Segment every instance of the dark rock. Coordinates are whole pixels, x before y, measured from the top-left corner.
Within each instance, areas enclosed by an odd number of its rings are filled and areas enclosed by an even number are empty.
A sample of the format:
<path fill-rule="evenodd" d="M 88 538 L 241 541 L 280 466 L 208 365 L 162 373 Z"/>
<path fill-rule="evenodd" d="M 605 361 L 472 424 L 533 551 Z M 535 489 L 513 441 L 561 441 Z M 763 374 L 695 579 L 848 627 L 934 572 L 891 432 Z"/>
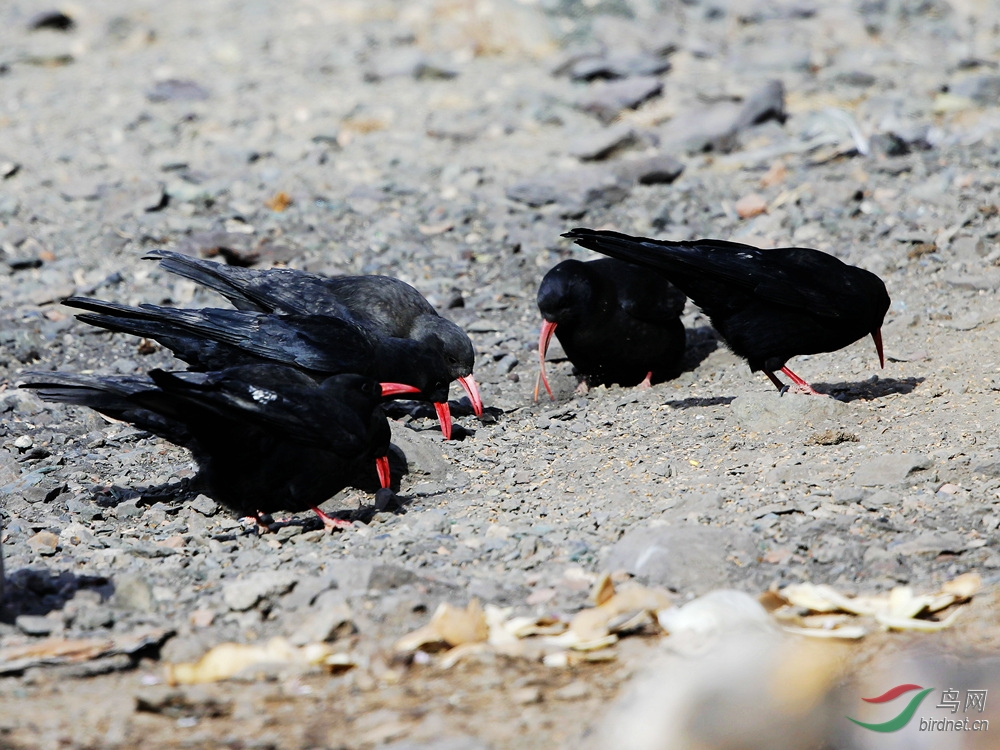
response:
<path fill-rule="evenodd" d="M 74 19 L 62 11 L 53 9 L 38 12 L 31 17 L 27 24 L 27 29 L 32 30 L 48 29 L 66 32 L 70 31 L 75 27 L 75 23 Z"/>
<path fill-rule="evenodd" d="M 584 161 L 594 161 L 604 159 L 623 149 L 636 144 L 639 140 L 636 131 L 632 126 L 625 124 L 620 124 L 600 131 L 600 132 L 583 136 L 570 144 L 569 153 Z"/>
<path fill-rule="evenodd" d="M 649 75 L 615 81 L 595 83 L 577 102 L 577 108 L 596 116 L 605 123 L 612 122 L 624 109 L 633 109 L 649 99 L 661 93 L 664 84 L 658 79 Z"/>
<path fill-rule="evenodd" d="M 586 56 L 578 59 L 563 68 L 572 80 L 591 81 L 597 79 L 617 79 L 638 76 L 654 76 L 669 71 L 671 67 L 670 61 L 663 56 L 649 53 L 641 53 L 627 54 L 611 54 L 604 56 Z"/>
<path fill-rule="evenodd" d="M 201 101 L 209 98 L 209 92 L 203 87 L 194 81 L 177 79 L 168 79 L 157 83 L 145 93 L 147 100 L 155 103 L 171 101 Z"/>
<path fill-rule="evenodd" d="M 684 164 L 666 154 L 620 160 L 609 166 L 619 178 L 630 182 L 644 185 L 659 184 L 668 184 L 674 182 L 684 171 Z"/>

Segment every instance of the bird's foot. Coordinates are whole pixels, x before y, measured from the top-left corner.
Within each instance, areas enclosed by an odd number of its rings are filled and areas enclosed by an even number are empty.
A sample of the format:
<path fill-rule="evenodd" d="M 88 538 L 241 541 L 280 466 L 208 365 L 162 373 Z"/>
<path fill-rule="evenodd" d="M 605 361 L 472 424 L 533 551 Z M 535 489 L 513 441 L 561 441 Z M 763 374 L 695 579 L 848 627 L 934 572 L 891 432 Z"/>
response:
<path fill-rule="evenodd" d="M 646 390 L 644 389 L 649 389 L 652 387 L 651 380 L 653 374 L 652 371 L 649 371 L 643 381 L 641 381 L 635 388 Z"/>
<path fill-rule="evenodd" d="M 345 529 L 350 528 L 354 525 L 349 521 L 343 520 L 338 518 L 332 517 L 328 515 L 317 507 L 312 507 L 312 509 L 322 521 L 324 529 L 327 533 L 332 533 L 334 529 Z"/>
<path fill-rule="evenodd" d="M 581 396 L 586 396 L 589 392 L 589 387 L 586 380 L 582 380 L 578 385 L 574 391 L 574 395 Z"/>
<path fill-rule="evenodd" d="M 794 383 L 789 385 L 784 386 L 781 391 L 782 395 L 786 393 L 809 395 L 824 397 L 829 397 L 829 395 L 821 393 L 812 388 L 809 384 L 805 383 L 805 384 Z"/>

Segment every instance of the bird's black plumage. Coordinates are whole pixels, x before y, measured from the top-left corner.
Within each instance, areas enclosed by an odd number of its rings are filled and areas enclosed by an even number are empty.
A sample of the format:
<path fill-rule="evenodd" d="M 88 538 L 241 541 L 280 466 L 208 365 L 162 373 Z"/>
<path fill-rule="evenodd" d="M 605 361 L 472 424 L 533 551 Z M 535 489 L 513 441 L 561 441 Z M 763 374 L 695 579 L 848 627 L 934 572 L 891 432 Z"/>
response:
<path fill-rule="evenodd" d="M 405 383 L 420 388 L 422 397 L 435 402 L 446 401 L 450 376 L 442 350 L 410 339 L 383 337 L 351 321 L 328 315 L 308 315 L 221 309 L 179 309 L 146 304 L 135 307 L 95 299 L 71 297 L 64 304 L 89 311 L 76 316 L 82 321 L 110 330 L 151 338 L 159 342 L 197 371 L 217 370 L 242 364 L 273 363 L 290 365 L 320 379 L 336 374 L 352 373 L 370 376 L 378 380 Z"/>
<path fill-rule="evenodd" d="M 570 360 L 590 384 L 611 384 L 634 385 L 651 376 L 662 378 L 677 368 L 685 349 L 685 332 L 679 317 L 687 298 L 657 272 L 615 259 L 606 258 L 587 262 L 566 260 L 552 268 L 543 278 L 537 293 L 537 304 L 544 319 L 539 344 L 541 380 L 548 387 L 544 372 L 545 352 L 552 334 L 558 338 Z"/>
<path fill-rule="evenodd" d="M 231 301 L 237 309 L 271 313 L 278 312 L 306 315 L 319 314 L 349 319 L 386 337 L 409 338 L 442 350 L 452 379 L 457 379 L 467 392 L 477 415 L 482 413 L 482 402 L 472 374 L 476 353 L 467 334 L 454 322 L 440 316 L 429 302 L 412 286 L 398 279 L 380 275 L 331 277 L 290 269 L 251 269 L 229 266 L 166 250 L 156 250 L 145 257 L 159 260 L 161 267 L 216 291 Z"/>
<path fill-rule="evenodd" d="M 806 248 L 760 249 L 738 243 L 715 240 L 671 242 L 580 228 L 563 235 L 596 252 L 658 270 L 702 309 L 733 352 L 747 360 L 753 372 L 762 370 L 780 387 L 774 371 L 782 370 L 800 386 L 809 386 L 785 366 L 788 359 L 796 355 L 836 351 L 869 334 L 874 338 L 880 359 L 884 365 L 880 330 L 891 300 L 883 281 L 872 272 L 846 264 L 828 253 Z"/>
<path fill-rule="evenodd" d="M 190 450 L 199 467 L 199 478 L 212 498 L 244 517 L 281 510 L 296 512 L 317 506 L 348 485 L 364 464 L 387 453 L 390 431 L 380 407 L 382 387 L 372 378 L 350 374 L 333 376 L 319 383 L 293 368 L 274 365 L 250 365 L 207 373 L 151 371 L 148 378 L 87 376 L 59 373 L 27 373 L 22 387 L 34 390 L 44 400 L 90 407 L 113 418 L 126 421 Z"/>

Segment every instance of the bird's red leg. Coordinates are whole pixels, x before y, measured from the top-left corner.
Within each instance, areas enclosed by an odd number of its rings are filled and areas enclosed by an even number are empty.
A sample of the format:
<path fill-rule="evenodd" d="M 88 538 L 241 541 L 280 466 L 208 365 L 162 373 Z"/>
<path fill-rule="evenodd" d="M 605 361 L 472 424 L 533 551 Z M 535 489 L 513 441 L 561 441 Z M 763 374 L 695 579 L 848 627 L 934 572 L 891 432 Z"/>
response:
<path fill-rule="evenodd" d="M 391 476 L 388 456 L 382 456 L 377 458 L 376 459 L 376 466 L 382 489 L 389 488 L 391 484 Z"/>
<path fill-rule="evenodd" d="M 539 360 L 540 368 L 539 375 L 536 381 L 534 392 L 534 401 L 537 402 L 539 395 L 539 382 L 543 383 L 552 401 L 556 400 L 550 387 L 546 376 L 545 367 L 545 356 L 557 324 L 552 322 L 543 320 L 539 340 Z"/>
<path fill-rule="evenodd" d="M 823 395 L 813 389 L 811 385 L 793 372 L 788 367 L 784 367 L 780 370 L 793 381 L 794 387 L 789 389 L 792 392 L 801 393 L 811 395 Z"/>
<path fill-rule="evenodd" d="M 648 389 L 652 387 L 651 380 L 653 373 L 652 371 L 649 371 L 642 382 L 639 383 L 636 387 L 640 389 Z"/>
<path fill-rule="evenodd" d="M 317 507 L 313 505 L 312 509 L 322 521 L 325 529 L 332 532 L 335 529 L 351 528 L 353 524 L 349 521 L 343 520 L 329 516 Z"/>

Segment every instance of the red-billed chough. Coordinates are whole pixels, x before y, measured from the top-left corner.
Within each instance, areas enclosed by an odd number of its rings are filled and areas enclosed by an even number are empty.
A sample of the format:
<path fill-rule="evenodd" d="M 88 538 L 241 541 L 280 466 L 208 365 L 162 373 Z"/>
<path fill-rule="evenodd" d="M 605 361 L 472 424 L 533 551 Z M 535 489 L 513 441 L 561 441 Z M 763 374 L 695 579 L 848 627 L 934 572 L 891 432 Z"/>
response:
<path fill-rule="evenodd" d="M 250 269 L 225 265 L 166 250 L 157 250 L 149 253 L 146 258 L 159 260 L 162 268 L 212 289 L 226 297 L 237 309 L 298 314 L 325 314 L 351 319 L 383 336 L 413 339 L 442 349 L 452 379 L 458 380 L 467 393 L 476 416 L 482 416 L 483 406 L 478 387 L 472 375 L 475 352 L 468 335 L 455 323 L 439 315 L 430 303 L 412 286 L 398 279 L 381 275 L 331 277 L 290 269 Z"/>
<path fill-rule="evenodd" d="M 881 327 L 891 301 L 883 281 L 872 272 L 846 264 L 828 253 L 806 248 L 761 249 L 722 240 L 664 241 L 631 236 L 615 232 L 579 228 L 563 234 L 581 246 L 626 261 L 652 268 L 662 273 L 704 311 L 733 352 L 747 360 L 753 372 L 762 370 L 779 389 L 785 388 L 774 372 L 780 370 L 792 380 L 796 390 L 815 394 L 811 386 L 785 366 L 788 359 L 797 355 L 836 351 L 869 334 L 874 340 L 880 363 L 884 367 Z"/>
<path fill-rule="evenodd" d="M 293 366 L 318 379 L 341 373 L 363 374 L 381 381 L 401 382 L 418 387 L 421 397 L 438 405 L 447 402 L 450 375 L 442 348 L 409 339 L 381 336 L 351 321 L 327 315 L 306 315 L 221 309 L 184 309 L 145 304 L 135 307 L 95 299 L 72 297 L 63 302 L 68 306 L 91 311 L 77 316 L 82 321 L 110 330 L 155 339 L 197 371 L 217 370 L 237 365 L 269 362 Z M 450 438 L 451 426 L 449 410 L 438 408 L 444 438 Z"/>
<path fill-rule="evenodd" d="M 685 332 L 679 317 L 687 298 L 657 272 L 614 259 L 606 258 L 587 262 L 566 260 L 553 267 L 543 278 L 537 293 L 537 305 L 544 319 L 539 340 L 540 380 L 552 398 L 552 393 L 545 374 L 545 356 L 553 333 L 557 336 L 570 360 L 589 384 L 649 385 L 654 375 L 662 377 L 677 368 L 686 346 Z M 535 401 L 539 389 L 536 380 Z"/>
<path fill-rule="evenodd" d="M 208 373 L 151 371 L 148 377 L 103 377 L 58 373 L 25 373 L 30 380 L 20 387 L 35 390 L 43 400 L 85 406 L 148 431 L 190 450 L 199 467 L 198 479 L 212 498 L 243 516 L 256 516 L 281 510 L 296 512 L 313 508 L 328 527 L 348 525 L 323 514 L 317 506 L 348 485 L 363 465 L 376 458 L 383 486 L 388 486 L 388 463 L 386 458 L 391 431 L 379 405 L 383 398 L 410 392 L 412 386 L 380 382 L 364 376 L 349 374 L 333 376 L 319 383 L 295 369 L 277 365 L 248 365 Z"/>

